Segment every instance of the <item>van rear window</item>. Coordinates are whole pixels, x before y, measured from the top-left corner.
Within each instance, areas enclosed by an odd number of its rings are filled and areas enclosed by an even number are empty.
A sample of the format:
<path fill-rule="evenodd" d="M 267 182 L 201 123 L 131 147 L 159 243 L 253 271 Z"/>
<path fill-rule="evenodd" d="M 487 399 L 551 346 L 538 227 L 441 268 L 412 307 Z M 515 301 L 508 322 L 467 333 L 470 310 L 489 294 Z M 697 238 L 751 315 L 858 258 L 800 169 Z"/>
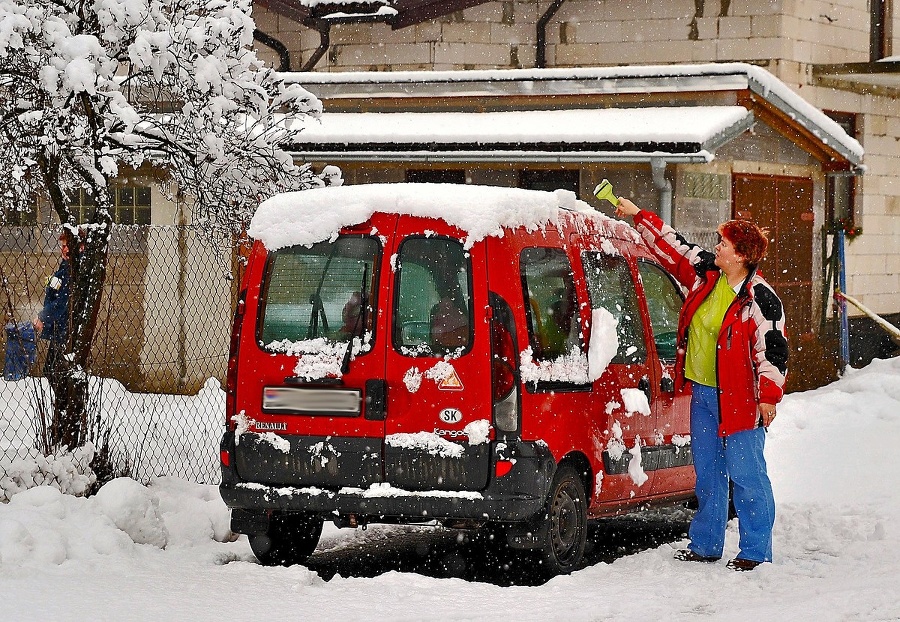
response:
<path fill-rule="evenodd" d="M 276 342 L 298 342 L 323 338 L 335 342 L 347 342 L 354 336 L 366 343 L 372 342 L 365 334 L 375 325 L 374 316 L 377 311 L 376 296 L 377 268 L 381 250 L 380 245 L 376 238 L 365 236 L 339 236 L 336 240 L 316 244 L 310 247 L 294 246 L 281 249 L 270 254 L 260 308 L 259 341 L 267 347 Z"/>
<path fill-rule="evenodd" d="M 401 353 L 407 356 L 461 355 L 469 349 L 473 340 L 472 329 L 473 324 L 471 300 L 472 285 L 470 263 L 467 254 L 458 240 L 438 237 L 422 238 L 410 237 L 401 244 L 398 255 L 398 283 L 395 306 L 394 344 Z"/>

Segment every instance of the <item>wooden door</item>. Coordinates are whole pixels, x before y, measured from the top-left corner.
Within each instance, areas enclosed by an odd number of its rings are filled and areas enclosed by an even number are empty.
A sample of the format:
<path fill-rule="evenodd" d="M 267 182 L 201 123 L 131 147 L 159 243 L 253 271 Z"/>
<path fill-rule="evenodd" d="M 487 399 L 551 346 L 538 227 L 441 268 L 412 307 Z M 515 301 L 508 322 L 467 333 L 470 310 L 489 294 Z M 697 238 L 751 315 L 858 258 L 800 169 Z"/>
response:
<path fill-rule="evenodd" d="M 735 175 L 733 181 L 733 203 L 734 217 L 753 221 L 761 227 L 768 229 L 770 245 L 766 256 L 760 264 L 760 272 L 775 289 L 785 306 L 789 331 L 796 336 L 802 336 L 812 332 L 813 230 L 813 181 L 807 178 L 748 175 Z"/>

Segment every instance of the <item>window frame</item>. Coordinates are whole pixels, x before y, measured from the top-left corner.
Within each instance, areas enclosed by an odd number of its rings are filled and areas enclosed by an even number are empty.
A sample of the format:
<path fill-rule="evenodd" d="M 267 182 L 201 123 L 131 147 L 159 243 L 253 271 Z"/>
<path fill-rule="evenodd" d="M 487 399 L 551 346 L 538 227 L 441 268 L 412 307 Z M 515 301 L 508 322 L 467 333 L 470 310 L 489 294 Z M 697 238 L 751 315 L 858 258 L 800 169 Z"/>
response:
<path fill-rule="evenodd" d="M 461 240 L 451 236 L 414 234 L 405 237 L 396 248 L 396 267 L 394 275 L 393 299 L 391 303 L 392 320 L 390 329 L 391 339 L 391 345 L 395 352 L 401 356 L 411 358 L 459 358 L 469 353 L 474 347 L 475 336 L 474 281 L 472 260 L 470 252 L 465 249 Z M 428 242 L 445 241 L 458 245 L 462 255 L 467 275 L 467 281 L 465 294 L 468 299 L 468 338 L 466 347 L 443 351 L 436 351 L 430 343 L 417 346 L 409 346 L 401 344 L 402 328 L 399 324 L 400 316 L 400 297 L 402 288 L 403 262 L 402 257 L 404 246 L 411 241 L 424 241 Z M 418 348 L 419 352 L 413 352 Z"/>
<path fill-rule="evenodd" d="M 532 351 L 532 358 L 536 361 L 553 361 L 568 354 L 568 350 L 558 353 L 551 357 L 545 357 L 538 349 L 542 349 L 537 340 L 540 322 L 536 322 L 531 303 L 531 296 L 526 268 L 528 263 L 526 257 L 528 253 L 536 251 L 548 252 L 557 255 L 565 260 L 571 280 L 571 288 L 575 297 L 572 321 L 576 323 L 578 338 L 576 344 L 580 352 L 586 355 L 586 345 L 583 338 L 583 328 L 581 321 L 576 281 L 570 258 L 564 250 L 557 247 L 529 246 L 521 250 L 519 254 L 519 270 L 525 313 L 528 344 Z"/>
<path fill-rule="evenodd" d="M 149 185 L 131 184 L 115 184 L 111 187 L 112 195 L 111 217 L 114 224 L 122 226 L 149 226 L 152 222 L 152 189 Z M 69 201 L 68 205 L 76 214 L 77 222 L 81 224 L 89 221 L 97 204 L 91 195 L 82 188 L 78 190 L 78 196 Z M 131 192 L 131 204 L 122 203 L 123 194 Z M 131 210 L 130 222 L 122 222 L 122 213 Z M 146 215 L 146 222 L 137 222 L 139 212 Z M 146 193 L 146 203 L 138 201 Z"/>
<path fill-rule="evenodd" d="M 622 255 L 612 254 L 597 250 L 582 250 L 580 255 L 586 283 L 591 310 L 603 308 L 612 313 L 609 309 L 599 303 L 595 306 L 592 290 L 591 276 L 589 268 L 590 264 L 587 258 L 590 254 L 607 258 L 619 264 L 625 270 L 620 272 L 620 277 L 627 275 L 632 297 L 631 311 L 635 319 L 631 322 L 641 330 L 635 336 L 641 347 L 635 352 L 643 352 L 643 357 L 639 360 L 634 359 L 634 354 L 626 356 L 623 350 L 623 345 L 620 341 L 616 355 L 609 364 L 624 365 L 647 365 L 650 359 L 650 353 L 647 342 L 647 327 L 642 312 L 640 300 L 636 283 L 636 275 L 632 268 L 631 263 Z M 620 338 L 622 333 L 617 325 L 617 334 Z M 623 305 L 622 312 L 623 317 L 627 310 Z M 628 295 L 627 291 L 622 293 Z"/>
<path fill-rule="evenodd" d="M 369 299 L 370 316 L 368 322 L 371 327 L 367 332 L 371 333 L 368 349 L 364 344 L 355 356 L 363 356 L 372 352 L 377 338 L 377 321 L 378 313 L 380 270 L 384 250 L 378 235 L 364 234 L 341 234 L 337 238 L 364 238 L 374 241 L 376 252 L 372 260 L 372 273 L 369 277 L 370 292 Z M 263 332 L 273 271 L 278 253 L 295 247 L 291 246 L 268 253 L 260 285 L 258 308 L 254 335 L 258 346 L 262 351 L 275 354 L 281 354 L 276 350 L 269 349 L 263 338 Z M 339 341 L 326 337 L 329 342 L 338 345 L 345 345 L 351 341 Z M 293 340 L 298 342 L 309 341 L 306 337 Z"/>
<path fill-rule="evenodd" d="M 672 284 L 674 290 L 680 299 L 682 307 L 685 299 L 684 290 L 674 277 L 659 264 L 657 262 L 644 258 L 639 258 L 637 261 L 638 274 L 641 280 L 641 286 L 644 293 L 644 299 L 647 306 L 648 316 L 650 320 L 650 328 L 657 357 L 662 363 L 674 363 L 677 357 L 677 334 L 680 315 L 680 307 L 675 318 L 675 332 L 676 338 L 675 349 L 671 358 L 663 356 L 660 350 L 654 323 L 653 313 L 650 302 L 650 297 L 644 279 L 644 273 L 641 266 L 645 266 L 655 269 Z"/>

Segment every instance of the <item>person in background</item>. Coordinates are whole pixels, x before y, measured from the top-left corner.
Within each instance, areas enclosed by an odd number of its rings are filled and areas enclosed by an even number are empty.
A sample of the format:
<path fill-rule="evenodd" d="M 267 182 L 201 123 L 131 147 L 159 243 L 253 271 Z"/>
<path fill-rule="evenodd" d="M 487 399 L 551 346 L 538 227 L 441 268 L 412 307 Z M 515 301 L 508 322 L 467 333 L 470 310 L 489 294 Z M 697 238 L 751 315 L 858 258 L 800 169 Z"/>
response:
<path fill-rule="evenodd" d="M 63 232 L 59 237 L 61 260 L 58 268 L 48 280 L 42 309 L 32 322 L 40 338 L 48 341 L 48 350 L 43 372 L 53 388 L 57 387 L 61 361 L 68 337 L 69 327 L 69 303 L 71 288 L 71 275 L 70 252 L 67 235 Z M 56 395 L 57 402 L 64 401 L 64 396 Z"/>
<path fill-rule="evenodd" d="M 772 533 L 775 517 L 775 503 L 764 456 L 765 432 L 776 416 L 776 405 L 783 396 L 788 355 L 783 304 L 756 269 L 768 246 L 765 232 L 747 220 L 732 220 L 718 226 L 720 240 L 712 253 L 690 243 L 653 213 L 642 210 L 627 198 L 619 198 L 617 217 L 633 217 L 636 228 L 651 251 L 689 291 L 679 317 L 676 366 L 676 386 L 680 390 L 691 383 L 691 444 L 696 475 L 696 494 L 699 506 L 689 528 L 690 545 L 674 555 L 681 561 L 716 562 L 723 554 L 729 502 L 729 480 L 733 485 L 733 500 L 739 523 L 739 554 L 727 564 L 732 570 L 747 571 L 772 560 Z"/>

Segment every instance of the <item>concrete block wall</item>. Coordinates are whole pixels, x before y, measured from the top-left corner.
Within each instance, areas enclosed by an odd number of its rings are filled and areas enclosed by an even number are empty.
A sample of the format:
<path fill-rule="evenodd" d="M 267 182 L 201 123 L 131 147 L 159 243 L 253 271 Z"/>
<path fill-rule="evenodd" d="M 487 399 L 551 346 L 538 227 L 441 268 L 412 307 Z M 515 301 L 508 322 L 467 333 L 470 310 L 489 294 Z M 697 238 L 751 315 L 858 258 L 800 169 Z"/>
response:
<path fill-rule="evenodd" d="M 547 26 L 547 64 L 558 66 L 785 60 L 803 63 L 861 62 L 869 59 L 869 17 L 867 0 L 749 0 L 727 3 L 727 15 L 721 15 L 722 3 L 710 0 L 698 4 L 695 0 L 634 0 L 626 3 L 615 0 L 567 0 Z M 332 27 L 329 54 L 315 69 L 322 71 L 511 68 L 534 66 L 536 23 L 548 6 L 535 0 L 508 0 L 486 3 L 436 20 L 394 31 L 385 24 L 340 25 Z M 299 68 L 318 46 L 320 36 L 311 29 L 257 6 L 253 14 L 259 28 L 279 39 L 291 51 L 293 69 Z M 263 57 L 275 59 L 274 51 L 258 46 Z"/>
<path fill-rule="evenodd" d="M 887 314 L 897 313 L 900 308 L 900 200 L 900 181 L 897 177 L 897 160 L 900 153 L 900 100 L 890 97 L 805 85 L 799 91 L 812 104 L 825 110 L 857 114 L 857 138 L 865 148 L 865 174 L 857 179 L 856 195 L 858 219 L 856 224 L 862 227 L 864 233 L 847 245 L 847 291 L 876 313 Z"/>
<path fill-rule="evenodd" d="M 895 313 L 900 303 L 900 248 L 896 232 L 900 218 L 900 182 L 895 177 L 895 161 L 900 152 L 900 111 L 896 99 L 812 86 L 810 64 L 860 62 L 869 60 L 869 9 L 867 0 L 743 0 L 739 2 L 680 0 L 567 0 L 548 24 L 546 58 L 549 67 L 748 61 L 761 63 L 811 103 L 825 110 L 858 113 L 868 172 L 857 184 L 864 235 L 847 248 L 851 276 L 850 290 L 876 311 Z M 481 69 L 530 67 L 534 66 L 536 23 L 549 4 L 535 0 L 508 0 L 486 3 L 433 21 L 395 31 L 385 24 L 346 25 L 333 27 L 330 52 L 317 66 L 316 71 Z M 293 69 L 300 68 L 319 43 L 318 33 L 258 7 L 253 10 L 259 28 L 280 39 L 291 50 Z M 900 55 L 900 10 L 892 16 L 893 54 Z M 264 59 L 277 59 L 273 52 L 257 45 Z M 751 151 L 764 143 L 749 141 L 743 148 Z M 721 15 L 724 3 L 728 14 Z"/>

